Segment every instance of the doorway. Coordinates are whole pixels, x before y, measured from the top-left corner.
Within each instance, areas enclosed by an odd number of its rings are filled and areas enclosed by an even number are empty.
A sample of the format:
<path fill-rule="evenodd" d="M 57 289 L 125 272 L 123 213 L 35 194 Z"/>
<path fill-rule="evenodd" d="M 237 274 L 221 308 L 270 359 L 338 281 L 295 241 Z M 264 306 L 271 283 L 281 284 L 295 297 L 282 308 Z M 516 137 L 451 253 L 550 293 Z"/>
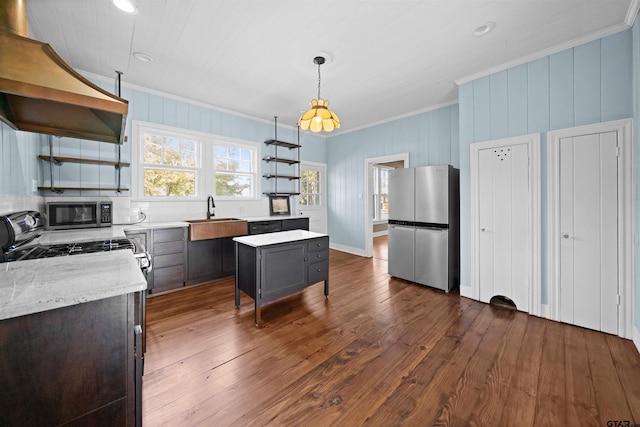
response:
<path fill-rule="evenodd" d="M 549 220 L 548 236 L 549 248 L 549 303 L 552 319 L 629 338 L 631 321 L 631 241 L 632 231 L 631 206 L 632 202 L 631 177 L 631 120 L 623 120 L 549 132 L 548 164 Z"/>
<path fill-rule="evenodd" d="M 373 165 L 386 164 L 392 163 L 395 167 L 401 167 L 406 168 L 409 164 L 409 153 L 400 153 L 391 155 L 378 157 L 366 158 L 364 166 L 364 187 L 365 191 L 364 198 L 364 244 L 365 242 L 364 257 L 373 257 L 373 228 L 374 220 L 373 216 L 376 191 L 374 190 L 373 173 Z"/>
<path fill-rule="evenodd" d="M 300 187 L 300 194 L 298 197 L 298 206 L 297 210 L 300 215 L 307 215 L 309 218 L 309 227 L 310 231 L 321 233 L 327 233 L 327 217 L 326 194 L 326 164 L 306 161 L 302 161 L 300 166 L 301 170 Z"/>
<path fill-rule="evenodd" d="M 539 255 L 540 241 L 540 217 L 539 162 L 540 134 L 527 135 L 471 144 L 471 161 L 472 251 L 472 298 L 488 303 L 496 296 L 505 297 L 514 302 L 518 310 L 538 315 L 540 310 L 540 259 Z"/>

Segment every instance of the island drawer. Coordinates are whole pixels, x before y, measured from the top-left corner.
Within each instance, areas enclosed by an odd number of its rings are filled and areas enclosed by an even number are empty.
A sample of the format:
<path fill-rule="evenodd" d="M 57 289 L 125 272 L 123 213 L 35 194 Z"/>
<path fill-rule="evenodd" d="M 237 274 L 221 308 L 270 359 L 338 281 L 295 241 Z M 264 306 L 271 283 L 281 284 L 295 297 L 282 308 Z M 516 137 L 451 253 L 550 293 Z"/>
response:
<path fill-rule="evenodd" d="M 311 252 L 324 251 L 328 250 L 329 246 L 329 238 L 327 237 L 320 237 L 322 238 L 317 238 L 313 239 L 308 242 L 308 251 Z"/>
<path fill-rule="evenodd" d="M 323 281 L 328 279 L 328 273 L 329 265 L 328 260 L 320 261 L 320 262 L 308 265 L 308 284 L 313 284 L 318 282 Z"/>
<path fill-rule="evenodd" d="M 328 252 L 327 250 L 323 250 L 321 251 L 313 252 L 309 251 L 308 256 L 308 264 L 312 264 L 328 260 Z"/>

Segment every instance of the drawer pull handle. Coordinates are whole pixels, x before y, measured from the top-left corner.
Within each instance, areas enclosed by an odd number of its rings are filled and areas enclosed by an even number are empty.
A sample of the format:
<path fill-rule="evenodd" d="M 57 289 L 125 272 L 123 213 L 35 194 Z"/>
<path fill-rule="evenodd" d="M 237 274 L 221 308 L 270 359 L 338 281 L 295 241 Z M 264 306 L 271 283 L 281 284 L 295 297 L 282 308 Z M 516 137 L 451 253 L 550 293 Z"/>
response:
<path fill-rule="evenodd" d="M 318 267 L 317 272 L 321 272 L 321 269 L 319 268 Z"/>
<path fill-rule="evenodd" d="M 319 254 L 318 253 L 317 258 L 321 258 L 321 255 Z"/>

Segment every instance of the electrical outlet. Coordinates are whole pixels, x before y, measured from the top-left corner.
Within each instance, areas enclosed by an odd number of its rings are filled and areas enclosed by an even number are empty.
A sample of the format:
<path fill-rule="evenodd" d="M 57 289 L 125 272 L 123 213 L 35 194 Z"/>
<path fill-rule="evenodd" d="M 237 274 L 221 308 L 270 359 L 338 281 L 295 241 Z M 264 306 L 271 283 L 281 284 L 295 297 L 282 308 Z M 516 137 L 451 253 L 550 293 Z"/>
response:
<path fill-rule="evenodd" d="M 38 184 L 37 180 L 32 180 L 32 191 L 33 193 L 37 193 L 38 189 Z"/>

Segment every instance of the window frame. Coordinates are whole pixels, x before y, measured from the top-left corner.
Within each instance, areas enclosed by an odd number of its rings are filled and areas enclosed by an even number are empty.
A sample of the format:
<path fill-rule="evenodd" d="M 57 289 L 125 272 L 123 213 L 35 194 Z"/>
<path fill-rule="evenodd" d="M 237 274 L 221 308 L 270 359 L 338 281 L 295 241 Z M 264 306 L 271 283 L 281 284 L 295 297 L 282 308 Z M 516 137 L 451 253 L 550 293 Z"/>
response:
<path fill-rule="evenodd" d="M 211 154 L 210 159 L 211 171 L 213 175 L 213 188 L 212 194 L 219 200 L 229 200 L 234 201 L 245 200 L 261 200 L 261 145 L 258 143 L 230 138 L 217 136 L 213 136 L 210 144 Z M 253 194 L 250 196 L 230 196 L 218 195 L 215 193 L 216 189 L 217 171 L 215 168 L 215 145 L 223 145 L 249 149 L 256 155 L 252 155 L 251 164 L 252 173 L 245 172 L 237 173 L 240 175 L 249 175 L 253 177 Z M 229 173 L 227 172 L 219 171 L 222 173 Z"/>
<path fill-rule="evenodd" d="M 260 200 L 262 183 L 261 174 L 261 144 L 257 142 L 244 140 L 180 128 L 154 123 L 132 120 L 132 155 L 133 159 L 131 167 L 132 185 L 132 195 L 135 201 L 155 201 L 172 202 L 205 200 L 209 194 L 214 195 L 216 200 L 237 201 Z M 196 153 L 196 170 L 195 196 L 144 196 L 144 170 L 145 166 L 143 152 L 144 146 L 141 139 L 145 133 L 152 133 L 186 139 L 195 140 L 197 144 Z M 251 149 L 256 154 L 252 160 L 255 171 L 251 174 L 255 175 L 253 195 L 249 197 L 215 196 L 216 181 L 215 160 L 215 152 L 214 147 L 216 143 L 238 146 Z M 175 168 L 170 167 L 166 169 L 184 170 L 184 168 Z"/>
<path fill-rule="evenodd" d="M 300 193 L 297 197 L 299 198 L 298 202 L 298 206 L 302 209 L 311 210 L 309 209 L 318 210 L 323 209 L 325 203 L 324 198 L 322 169 L 319 167 L 308 163 L 305 165 L 300 165 L 300 187 L 299 189 Z M 320 174 L 319 179 L 312 182 L 318 182 L 319 190 L 317 193 L 311 193 L 307 192 L 305 193 L 302 191 L 304 178 L 303 177 L 303 170 L 311 170 Z M 302 204 L 302 200 L 304 195 L 313 195 L 318 197 L 319 203 L 312 205 L 306 205 Z M 309 182 L 308 180 L 305 181 Z"/>
<path fill-rule="evenodd" d="M 396 168 L 380 165 L 372 165 L 372 184 L 373 184 L 371 197 L 372 211 L 373 214 L 371 219 L 372 219 L 373 224 L 379 224 L 388 222 L 388 212 L 386 219 L 379 217 L 380 211 L 379 207 L 380 195 L 385 193 L 379 193 L 375 191 L 375 187 L 380 188 L 380 173 L 376 173 L 376 169 L 380 170 L 386 170 L 388 174 L 388 172 Z M 388 176 L 387 177 L 387 187 L 388 185 Z M 377 183 L 376 180 L 376 175 L 377 177 Z M 386 192 L 388 198 L 388 191 L 387 193 Z"/>

